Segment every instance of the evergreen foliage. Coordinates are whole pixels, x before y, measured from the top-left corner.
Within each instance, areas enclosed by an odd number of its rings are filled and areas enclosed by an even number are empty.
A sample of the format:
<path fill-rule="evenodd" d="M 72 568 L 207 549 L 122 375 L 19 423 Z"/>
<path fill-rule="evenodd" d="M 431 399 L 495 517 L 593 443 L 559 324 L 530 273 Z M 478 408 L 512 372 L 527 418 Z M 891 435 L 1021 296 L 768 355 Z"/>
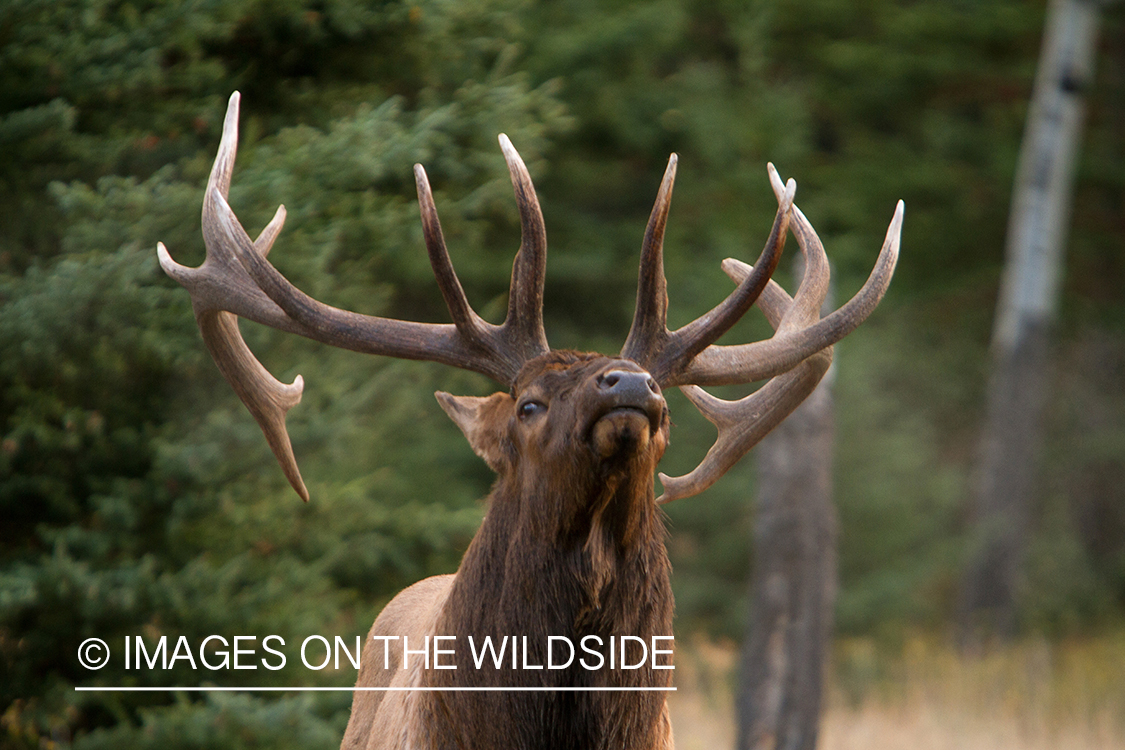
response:
<path fill-rule="evenodd" d="M 200 263 L 199 204 L 230 91 L 243 91 L 242 143 L 230 201 L 252 234 L 285 202 L 289 220 L 270 259 L 301 288 L 333 305 L 375 314 L 436 322 L 446 316 L 424 254 L 410 166 L 426 165 L 457 271 L 479 311 L 500 319 L 519 226 L 496 134 L 506 131 L 527 161 L 539 188 L 551 243 L 546 298 L 551 344 L 616 352 L 631 320 L 639 242 L 668 152 L 680 152 L 680 171 L 666 245 L 673 326 L 704 312 L 730 291 L 718 261 L 755 256 L 775 209 L 763 164 L 799 179 L 798 201 L 824 238 L 845 298 L 863 281 L 897 198 L 907 200 L 903 261 L 884 307 L 837 350 L 842 584 L 838 622 L 847 632 L 896 635 L 905 627 L 942 627 L 960 561 L 962 517 L 1011 183 L 1043 18 L 1039 4 L 802 0 L 607 2 L 256 0 L 149 2 L 13 0 L 0 9 L 0 679 L 0 746 L 335 747 L 346 722 L 346 697 L 74 693 L 74 685 L 350 685 L 352 670 L 307 671 L 292 657 L 282 671 L 124 670 L 123 637 L 280 635 L 293 645 L 309 634 L 361 636 L 391 594 L 426 575 L 452 571 L 478 523 L 491 475 L 432 401 L 433 390 L 486 394 L 494 385 L 472 374 L 332 350 L 243 323 L 249 345 L 281 380 L 305 376 L 306 396 L 288 423 L 313 502 L 302 506 L 285 483 L 259 432 L 200 346 L 187 295 L 157 269 L 153 248 L 162 239 L 180 263 Z M 1072 236 L 1040 536 L 1031 565 L 1026 626 L 1064 631 L 1120 620 L 1125 603 L 1125 398 L 1120 387 L 1125 366 L 1121 205 L 1125 205 L 1125 19 L 1119 7 L 1107 13 Z M 669 509 L 680 633 L 740 634 L 752 511 L 749 460 L 705 496 Z M 678 394 L 670 394 L 675 440 L 663 470 L 680 474 L 702 455 L 714 433 Z M 85 637 L 105 638 L 116 657 L 97 673 L 79 667 L 74 653 Z M 728 340 L 761 337 L 763 324 L 742 323 Z"/>

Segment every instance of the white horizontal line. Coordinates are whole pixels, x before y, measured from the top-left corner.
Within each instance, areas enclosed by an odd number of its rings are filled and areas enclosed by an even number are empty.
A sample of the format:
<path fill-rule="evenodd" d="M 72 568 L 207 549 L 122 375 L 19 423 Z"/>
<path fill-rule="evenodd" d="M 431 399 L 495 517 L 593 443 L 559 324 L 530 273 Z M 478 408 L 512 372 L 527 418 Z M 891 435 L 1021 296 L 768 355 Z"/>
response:
<path fill-rule="evenodd" d="M 257 687 L 253 686 L 235 687 L 222 686 L 212 687 L 187 686 L 171 687 L 161 687 L 139 686 L 135 687 L 119 686 L 91 687 L 76 686 L 74 691 L 83 692 L 290 692 L 340 692 L 344 691 L 393 692 L 668 692 L 677 691 L 676 687 L 466 687 L 276 687 Z"/>

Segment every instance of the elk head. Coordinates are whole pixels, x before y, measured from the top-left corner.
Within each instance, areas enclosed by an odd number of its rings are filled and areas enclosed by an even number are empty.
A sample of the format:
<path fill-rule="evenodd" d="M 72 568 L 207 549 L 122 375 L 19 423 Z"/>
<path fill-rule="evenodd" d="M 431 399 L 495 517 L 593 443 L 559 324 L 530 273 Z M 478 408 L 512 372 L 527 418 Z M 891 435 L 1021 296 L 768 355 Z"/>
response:
<path fill-rule="evenodd" d="M 425 240 L 436 278 L 454 323 L 426 324 L 357 314 L 321 304 L 294 287 L 266 259 L 286 217 L 283 205 L 255 241 L 250 238 L 227 203 L 237 144 L 239 94 L 230 98 L 220 146 L 203 199 L 203 231 L 208 254 L 202 266 L 192 269 L 175 263 L 162 243 L 156 249 L 163 270 L 188 289 L 204 341 L 219 368 L 260 425 L 288 480 L 303 499 L 309 499 L 285 429 L 285 413 L 300 400 L 303 382 L 299 375 L 291 385 L 276 381 L 249 351 L 237 327 L 238 316 L 338 347 L 374 354 L 438 362 L 485 374 L 512 391 L 483 399 L 457 398 L 439 393 L 439 400 L 481 456 L 498 472 L 513 461 L 552 460 L 552 441 L 582 438 L 596 455 L 627 433 L 647 442 L 654 466 L 667 440 L 667 421 L 654 413 L 665 408 L 659 389 L 677 385 L 719 430 L 719 437 L 701 464 L 685 477 L 659 476 L 664 487 L 661 502 L 697 494 L 710 486 L 809 394 L 829 367 L 832 345 L 857 327 L 875 308 L 889 284 L 897 258 L 903 206 L 900 200 L 873 272 L 855 297 L 823 319 L 819 312 L 828 287 L 829 268 L 822 244 L 809 222 L 794 204 L 795 182 L 783 183 L 771 164 L 768 173 L 779 205 L 766 246 L 753 266 L 728 258 L 722 268 L 738 286 L 716 308 L 676 331 L 666 329 L 667 293 L 661 252 L 678 158 L 671 156 L 644 236 L 635 317 L 625 345 L 616 360 L 564 354 L 552 359 L 541 319 L 547 238 L 538 202 L 527 169 L 506 135 L 499 136 L 519 206 L 522 240 L 513 268 L 507 316 L 501 325 L 488 324 L 470 306 L 450 262 L 426 173 L 421 165 L 414 166 Z M 567 424 L 568 436 L 553 434 L 563 427 L 537 418 L 546 410 L 579 409 L 551 390 L 557 369 L 580 369 L 591 398 L 618 372 L 644 374 L 646 406 L 630 405 L 597 421 L 588 435 L 577 422 Z M 807 261 L 805 275 L 794 298 L 770 279 L 791 228 Z M 776 332 L 766 341 L 722 347 L 714 343 L 756 302 Z M 755 382 L 769 381 L 747 398 L 728 402 L 708 395 L 699 386 Z M 649 418 L 647 437 L 637 430 L 641 411 Z M 631 374 L 619 378 L 640 392 Z"/>
<path fill-rule="evenodd" d="M 436 394 L 444 410 L 462 430 L 473 448 L 502 478 L 560 488 L 585 481 L 601 487 L 613 486 L 627 477 L 650 477 L 668 442 L 668 408 L 656 380 L 635 362 L 580 352 L 556 351 L 532 359 L 520 370 L 510 391 L 481 398 Z M 576 486 L 570 493 L 558 492 L 557 497 L 583 491 Z M 533 488 L 514 488 L 526 494 Z"/>

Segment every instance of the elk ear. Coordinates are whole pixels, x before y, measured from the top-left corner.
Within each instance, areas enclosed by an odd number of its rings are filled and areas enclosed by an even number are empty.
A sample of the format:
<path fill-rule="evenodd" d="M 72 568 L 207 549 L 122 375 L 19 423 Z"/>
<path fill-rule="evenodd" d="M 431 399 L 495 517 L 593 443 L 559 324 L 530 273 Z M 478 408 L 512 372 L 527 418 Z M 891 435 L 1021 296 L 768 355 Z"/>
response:
<path fill-rule="evenodd" d="M 506 429 L 511 411 L 512 398 L 509 394 L 498 392 L 486 397 L 455 396 L 441 391 L 434 393 L 443 409 L 465 435 L 475 453 L 483 459 L 497 474 L 508 464 L 508 458 Z"/>

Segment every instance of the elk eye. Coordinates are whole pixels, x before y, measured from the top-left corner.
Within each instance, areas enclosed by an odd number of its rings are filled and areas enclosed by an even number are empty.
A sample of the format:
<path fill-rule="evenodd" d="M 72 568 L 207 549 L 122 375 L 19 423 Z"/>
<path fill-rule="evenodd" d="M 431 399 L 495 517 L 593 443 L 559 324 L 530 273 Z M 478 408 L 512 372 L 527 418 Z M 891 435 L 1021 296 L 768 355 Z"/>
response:
<path fill-rule="evenodd" d="M 519 405 L 517 412 L 520 419 L 525 420 L 543 412 L 547 409 L 546 405 L 537 401 L 530 400 Z"/>

